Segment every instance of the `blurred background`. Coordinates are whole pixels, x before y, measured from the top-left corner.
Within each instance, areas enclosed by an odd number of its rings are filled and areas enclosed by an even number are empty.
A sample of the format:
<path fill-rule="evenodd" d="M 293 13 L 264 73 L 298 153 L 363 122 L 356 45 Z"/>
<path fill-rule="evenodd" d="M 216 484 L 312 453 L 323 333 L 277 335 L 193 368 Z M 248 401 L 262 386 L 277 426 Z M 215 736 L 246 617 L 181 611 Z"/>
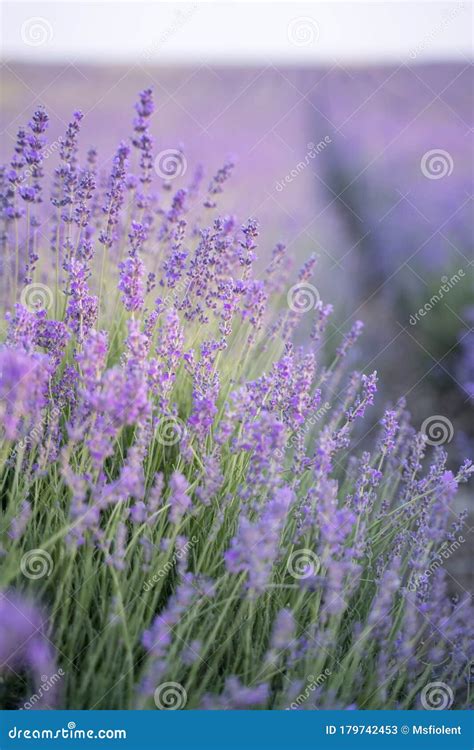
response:
<path fill-rule="evenodd" d="M 367 370 L 378 369 L 386 400 L 405 396 L 417 427 L 432 415 L 444 415 L 454 426 L 451 444 L 454 456 L 472 455 L 474 380 L 474 305 L 472 219 L 473 142 L 472 6 L 465 2 L 220 3 L 62 2 L 4 2 L 2 6 L 2 96 L 1 151 L 3 160 L 11 158 L 17 132 L 38 104 L 45 104 L 52 120 L 48 135 L 53 144 L 63 132 L 74 109 L 85 112 L 81 140 L 84 153 L 91 144 L 98 148 L 100 168 L 107 170 L 118 141 L 129 136 L 137 91 L 153 85 L 157 106 L 152 125 L 158 150 L 182 148 L 189 166 L 183 185 L 201 162 L 209 177 L 232 155 L 238 166 L 224 198 L 223 209 L 237 213 L 242 222 L 252 215 L 261 220 L 260 261 L 264 266 L 276 241 L 287 244 L 295 273 L 312 252 L 320 257 L 315 283 L 323 300 L 335 304 L 335 317 L 327 347 L 335 349 L 342 333 L 360 318 L 367 324 L 358 365 Z M 56 165 L 55 148 L 51 148 L 43 165 L 52 174 Z"/>

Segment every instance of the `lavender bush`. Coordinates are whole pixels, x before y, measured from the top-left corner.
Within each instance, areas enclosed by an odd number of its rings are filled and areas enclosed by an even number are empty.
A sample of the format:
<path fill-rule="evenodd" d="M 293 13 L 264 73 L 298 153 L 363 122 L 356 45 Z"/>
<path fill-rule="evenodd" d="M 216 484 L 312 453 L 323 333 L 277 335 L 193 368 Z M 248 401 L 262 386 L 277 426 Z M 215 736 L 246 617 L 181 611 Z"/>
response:
<path fill-rule="evenodd" d="M 18 707 L 59 668 L 62 681 L 34 707 L 101 708 L 274 709 L 464 707 L 469 704 L 467 675 L 474 614 L 468 597 L 449 597 L 444 560 L 465 541 L 464 518 L 452 511 L 457 489 L 473 471 L 467 460 L 456 474 L 446 468 L 447 454 L 411 426 L 403 401 L 387 409 L 370 452 L 355 453 L 358 431 L 377 394 L 377 373 L 347 372 L 347 356 L 362 331 L 359 322 L 345 335 L 331 363 L 323 362 L 324 331 L 331 312 L 312 286 L 313 258 L 289 281 L 283 245 L 277 245 L 263 277 L 254 273 L 259 230 L 253 217 L 240 226 L 234 217 L 219 214 L 219 199 L 234 166 L 227 162 L 207 186 L 199 169 L 186 187 L 173 188 L 184 154 L 177 150 L 159 189 L 150 120 L 153 113 L 152 91 L 140 93 L 131 138 L 120 144 L 106 177 L 92 148 L 81 164 L 77 145 L 83 114 L 75 112 L 62 142 L 48 202 L 42 165 L 48 116 L 41 108 L 19 132 L 13 160 L 1 171 L 2 257 L 7 326 L 0 354 L 0 408 L 2 416 L 1 509 L 0 690 L 4 706 Z M 312 332 L 304 348 L 291 345 L 295 329 L 312 315 Z"/>

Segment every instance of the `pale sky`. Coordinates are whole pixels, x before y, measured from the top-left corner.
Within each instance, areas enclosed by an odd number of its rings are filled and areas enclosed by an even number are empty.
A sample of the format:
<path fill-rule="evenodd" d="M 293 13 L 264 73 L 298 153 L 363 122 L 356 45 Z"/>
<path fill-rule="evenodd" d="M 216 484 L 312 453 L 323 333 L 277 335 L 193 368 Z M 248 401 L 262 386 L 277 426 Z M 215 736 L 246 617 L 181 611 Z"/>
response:
<path fill-rule="evenodd" d="M 129 61 L 139 56 L 152 63 L 164 64 L 175 63 L 191 64 L 202 59 L 217 63 L 260 63 L 270 60 L 281 64 L 308 65 L 337 60 L 350 63 L 380 62 L 402 60 L 422 62 L 451 59 L 459 61 L 472 56 L 472 2 L 415 2 L 403 0 L 380 2 L 341 2 L 337 0 L 310 3 L 265 1 L 259 3 L 240 0 L 233 2 L 149 2 L 110 0 L 91 2 L 68 0 L 53 2 L 15 0 L 11 2 L 2 2 L 2 56 L 8 60 L 20 59 L 37 63 L 67 60 L 114 62 Z"/>

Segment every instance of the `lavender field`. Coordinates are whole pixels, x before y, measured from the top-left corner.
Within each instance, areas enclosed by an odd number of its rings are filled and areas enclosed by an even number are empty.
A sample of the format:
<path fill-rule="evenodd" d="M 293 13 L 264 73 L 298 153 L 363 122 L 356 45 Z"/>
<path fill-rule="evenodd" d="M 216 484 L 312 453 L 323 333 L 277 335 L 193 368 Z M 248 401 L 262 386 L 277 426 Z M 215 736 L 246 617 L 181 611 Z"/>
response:
<path fill-rule="evenodd" d="M 8 708 L 271 710 L 472 708 L 473 609 L 466 566 L 472 531 L 472 400 L 474 396 L 472 248 L 472 111 L 467 93 L 473 79 L 467 65 L 429 65 L 416 68 L 224 69 L 125 70 L 71 65 L 61 68 L 10 64 L 3 69 L 4 108 L 0 171 L 2 323 L 0 362 L 1 463 L 0 546 L 0 707 Z"/>

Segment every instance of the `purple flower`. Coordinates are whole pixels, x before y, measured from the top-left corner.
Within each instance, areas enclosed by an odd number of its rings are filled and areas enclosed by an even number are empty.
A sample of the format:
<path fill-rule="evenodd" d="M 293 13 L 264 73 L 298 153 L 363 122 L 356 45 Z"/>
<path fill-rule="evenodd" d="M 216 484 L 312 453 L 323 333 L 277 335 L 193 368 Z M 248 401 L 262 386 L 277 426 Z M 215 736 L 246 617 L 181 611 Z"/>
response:
<path fill-rule="evenodd" d="M 289 647 L 294 640 L 296 627 L 295 619 L 293 613 L 288 609 L 283 609 L 279 611 L 274 623 L 271 641 L 271 648 L 277 651 L 280 651 Z"/>
<path fill-rule="evenodd" d="M 48 618 L 41 608 L 31 601 L 12 591 L 0 592 L 0 663 L 5 674 L 11 670 L 14 676 L 23 671 L 31 676 L 33 683 L 33 693 L 39 696 L 37 701 L 32 705 L 35 709 L 56 708 L 59 700 L 59 686 L 55 680 L 45 691 L 40 689 L 41 685 L 56 674 L 57 670 L 55 655 L 49 639 L 46 637 Z M 31 700 L 30 693 L 24 698 Z"/>
<path fill-rule="evenodd" d="M 89 294 L 89 288 L 87 282 L 88 273 L 86 264 L 78 260 L 72 259 L 69 264 L 69 300 L 66 312 L 66 321 L 71 329 L 77 336 L 81 342 L 84 338 L 95 325 L 98 313 L 98 297 Z"/>
<path fill-rule="evenodd" d="M 179 524 L 188 511 L 192 506 L 192 501 L 188 493 L 189 485 L 184 475 L 179 472 L 175 471 L 172 475 L 169 482 L 170 492 L 168 500 L 170 507 L 170 521 L 174 524 Z"/>
<path fill-rule="evenodd" d="M 342 358 L 345 357 L 349 350 L 350 350 L 362 333 L 364 328 L 364 324 L 360 320 L 356 321 L 348 335 L 344 339 L 343 343 L 338 347 L 337 351 L 337 355 Z"/>
<path fill-rule="evenodd" d="M 7 348 L 0 350 L 0 416 L 6 438 L 10 440 L 17 440 L 40 421 L 42 412 L 47 403 L 47 388 L 50 376 L 50 364 L 48 356 L 39 354 L 29 355 L 17 350 Z"/>
<path fill-rule="evenodd" d="M 396 443 L 395 439 L 400 428 L 397 411 L 387 410 L 385 413 L 381 423 L 383 427 L 383 431 L 378 443 L 379 449 L 384 456 L 389 455 L 394 451 Z"/>
<path fill-rule="evenodd" d="M 131 254 L 126 261 L 120 264 L 120 277 L 119 288 L 122 292 L 122 300 L 125 307 L 128 311 L 136 311 L 141 309 L 144 303 L 145 289 L 144 282 L 145 272 L 145 268 L 142 260 L 136 255 Z"/>
<path fill-rule="evenodd" d="M 152 89 L 145 89 L 140 94 L 139 102 L 135 106 L 137 116 L 134 121 L 134 133 L 132 137 L 132 142 L 135 148 L 139 151 L 140 157 L 140 180 L 144 185 L 151 182 L 151 175 L 153 164 L 153 139 L 149 133 L 148 121 L 154 111 L 154 107 Z"/>
<path fill-rule="evenodd" d="M 222 186 L 229 178 L 235 165 L 232 160 L 228 160 L 217 172 L 209 184 L 207 197 L 203 205 L 208 208 L 215 208 L 217 204 L 216 201 L 215 196 L 221 194 L 223 189 Z"/>
<path fill-rule="evenodd" d="M 115 233 L 124 199 L 125 184 L 126 172 L 128 164 L 129 148 L 125 143 L 121 143 L 115 155 L 109 184 L 109 188 L 106 195 L 107 200 L 103 208 L 103 212 L 106 216 L 106 224 L 99 234 L 99 241 L 106 247 L 110 248 L 116 238 Z"/>
<path fill-rule="evenodd" d="M 203 697 L 200 708 L 204 710 L 246 710 L 254 708 L 263 708 L 267 702 L 270 694 L 268 683 L 262 683 L 252 687 L 247 687 L 243 685 L 238 677 L 232 676 L 227 678 L 221 695 L 207 694 Z"/>
<path fill-rule="evenodd" d="M 293 493 L 289 488 L 285 487 L 276 491 L 273 499 L 269 501 L 260 518 L 253 522 L 247 517 L 241 517 L 236 535 L 232 540 L 230 548 L 225 554 L 225 561 L 228 572 L 236 574 L 243 572 L 247 574 L 247 587 L 257 594 L 263 593 L 269 583 L 274 565 L 280 553 L 279 547 L 281 534 L 285 524 L 288 510 L 293 500 Z"/>

